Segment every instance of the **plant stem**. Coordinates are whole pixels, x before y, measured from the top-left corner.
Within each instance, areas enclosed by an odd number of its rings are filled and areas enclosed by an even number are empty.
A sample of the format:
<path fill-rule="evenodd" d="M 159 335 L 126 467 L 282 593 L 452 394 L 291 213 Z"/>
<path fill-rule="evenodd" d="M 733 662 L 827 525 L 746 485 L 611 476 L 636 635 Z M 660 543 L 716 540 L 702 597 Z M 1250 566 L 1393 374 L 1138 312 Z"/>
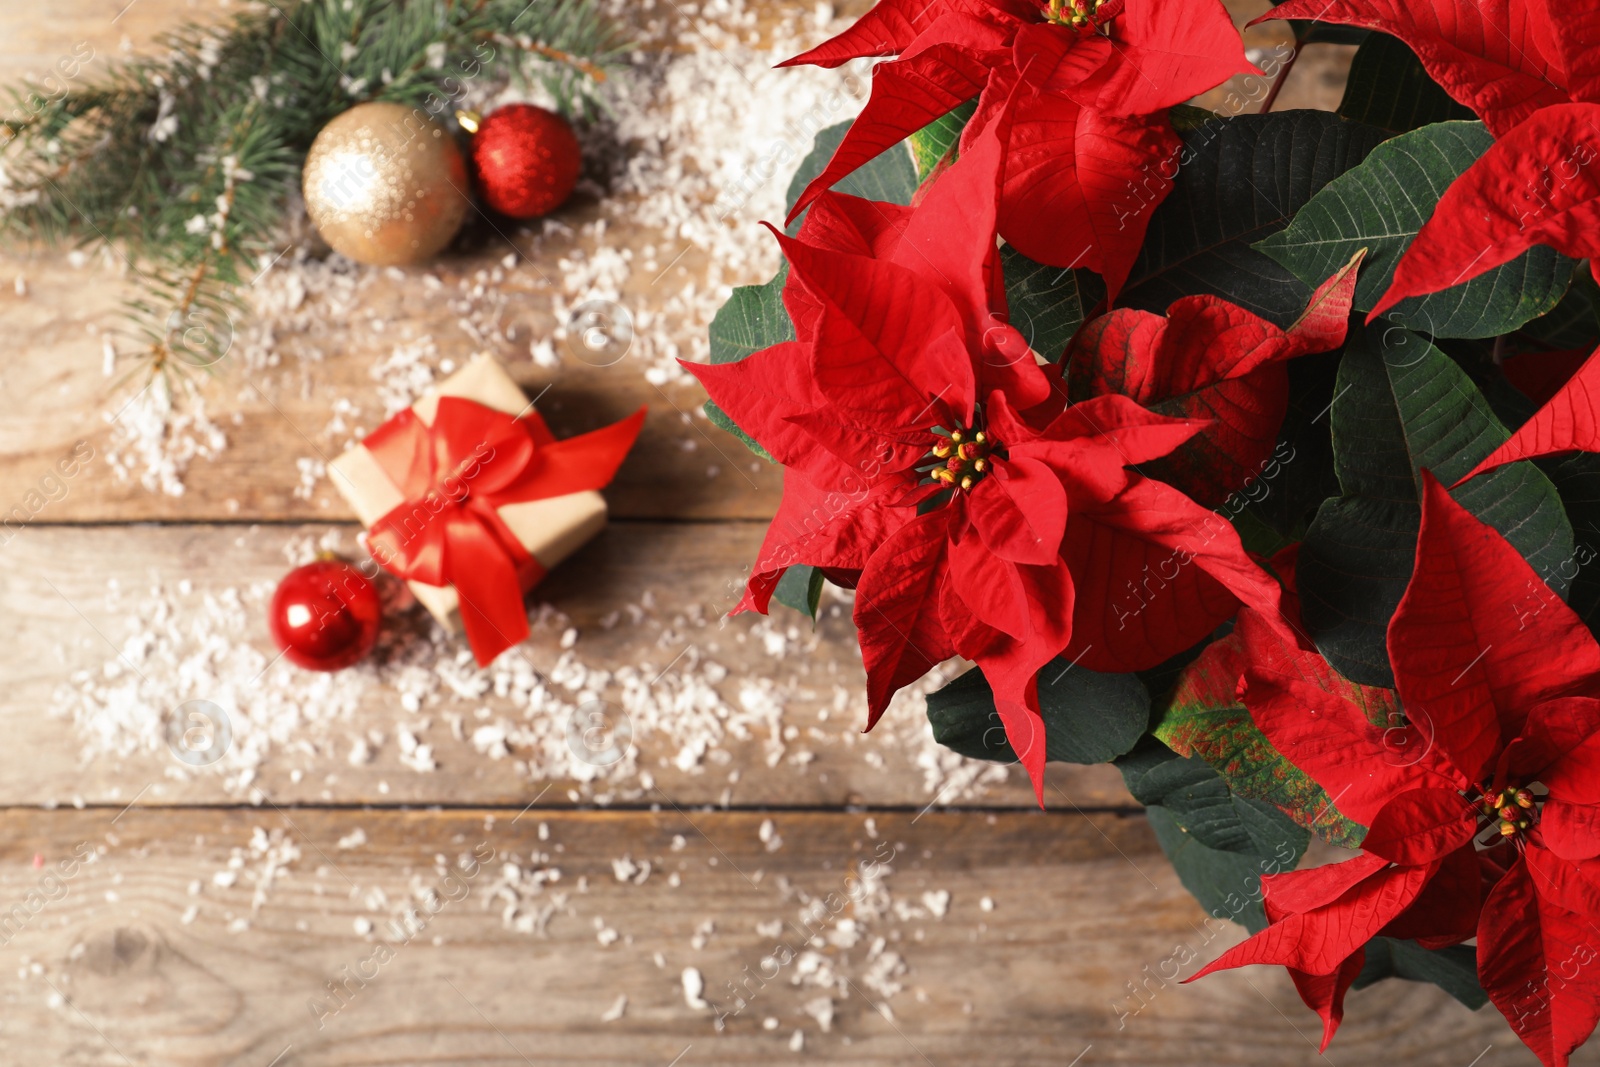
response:
<path fill-rule="evenodd" d="M 607 78 L 605 71 L 595 64 L 583 58 L 537 42 L 523 42 L 512 39 L 512 43 L 526 50 L 553 60 L 570 65 L 597 83 L 604 83 Z"/>
<path fill-rule="evenodd" d="M 1266 114 L 1270 112 L 1276 100 L 1300 55 L 1303 46 L 1297 37 L 1293 51 L 1278 73 L 1260 110 L 1259 114 Z"/>

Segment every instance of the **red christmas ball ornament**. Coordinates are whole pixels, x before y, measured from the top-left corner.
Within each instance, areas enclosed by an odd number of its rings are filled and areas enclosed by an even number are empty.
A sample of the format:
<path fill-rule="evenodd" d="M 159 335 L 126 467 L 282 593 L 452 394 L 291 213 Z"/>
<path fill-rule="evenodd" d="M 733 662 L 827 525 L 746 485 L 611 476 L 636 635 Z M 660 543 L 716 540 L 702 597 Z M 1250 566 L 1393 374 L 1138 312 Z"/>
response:
<path fill-rule="evenodd" d="M 526 104 L 509 104 L 481 118 L 470 112 L 457 113 L 463 128 L 473 135 L 471 153 L 482 198 L 493 210 L 513 218 L 529 219 L 545 215 L 565 202 L 575 186 L 582 166 L 579 143 L 568 121 L 550 110 Z"/>
<path fill-rule="evenodd" d="M 321 559 L 290 571 L 279 583 L 269 607 L 269 624 L 274 641 L 290 662 L 307 670 L 332 671 L 350 666 L 368 654 L 376 642 L 381 624 L 381 603 L 374 584 L 354 566 L 339 559 Z"/>

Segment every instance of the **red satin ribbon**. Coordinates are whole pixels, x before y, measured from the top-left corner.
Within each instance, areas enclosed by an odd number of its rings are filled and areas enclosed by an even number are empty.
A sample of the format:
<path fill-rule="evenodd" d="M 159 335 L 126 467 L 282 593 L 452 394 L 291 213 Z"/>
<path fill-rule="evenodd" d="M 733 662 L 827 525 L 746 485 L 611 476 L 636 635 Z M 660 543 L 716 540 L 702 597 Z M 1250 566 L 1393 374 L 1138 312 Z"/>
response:
<path fill-rule="evenodd" d="M 362 442 L 406 499 L 369 529 L 369 547 L 380 564 L 400 578 L 456 588 L 465 632 L 479 666 L 485 666 L 501 652 L 528 637 L 529 629 L 522 594 L 546 573 L 499 516 L 498 508 L 607 486 L 637 436 L 646 413 L 643 408 L 625 420 L 584 435 L 557 441 L 535 411 L 518 418 L 463 398 L 443 396 L 431 427 L 406 408 Z"/>

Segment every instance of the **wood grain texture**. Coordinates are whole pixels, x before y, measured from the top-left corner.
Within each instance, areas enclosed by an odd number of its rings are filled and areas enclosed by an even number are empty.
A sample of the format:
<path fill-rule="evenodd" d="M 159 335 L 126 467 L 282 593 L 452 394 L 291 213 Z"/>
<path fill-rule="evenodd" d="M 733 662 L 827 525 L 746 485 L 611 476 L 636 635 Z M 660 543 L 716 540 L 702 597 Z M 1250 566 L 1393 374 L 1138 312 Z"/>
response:
<path fill-rule="evenodd" d="M 210 699 L 230 706 L 239 747 L 279 715 L 256 690 L 285 694 L 307 706 L 292 738 L 273 743 L 253 784 L 278 803 L 526 803 L 550 785 L 543 803 L 564 802 L 573 782 L 533 780 L 515 765 L 526 750 L 492 761 L 452 735 L 446 716 L 463 716 L 467 728 L 503 719 L 525 723 L 528 710 L 488 692 L 481 700 L 430 699 L 415 714 L 402 710 L 396 671 L 362 667 L 331 680 L 339 688 L 318 697 L 323 678 L 275 663 L 261 596 L 286 570 L 285 544 L 310 545 L 332 529 L 355 555 L 352 526 L 147 526 L 27 527 L 0 550 L 0 618 L 28 621 L 0 645 L 0 722 L 13 743 L 0 747 L 0 803 L 125 802 L 151 782 L 146 802 L 216 803 L 244 795 L 225 791 L 223 775 L 244 766 L 227 760 L 192 774 L 161 749 L 79 761 L 81 740 L 128 713 L 125 706 L 108 707 L 83 731 L 46 709 L 68 707 L 80 671 L 129 692 L 134 672 L 151 677 L 137 701 L 163 715 L 189 699 Z M 729 707 L 738 708 L 747 682 L 774 693 L 794 737 L 775 749 L 770 727 L 758 725 L 745 740 L 727 732 L 716 745 L 729 754 L 679 769 L 671 736 L 637 721 L 638 764 L 668 796 L 683 804 L 814 805 L 860 804 L 921 807 L 935 800 L 920 760 L 933 750 L 917 702 L 900 703 L 871 735 L 862 735 L 864 678 L 847 606 L 835 602 L 814 634 L 805 618 L 780 606 L 769 621 L 753 614 L 720 621 L 735 602 L 763 531 L 760 523 L 674 524 L 617 522 L 545 581 L 531 598 L 569 616 L 537 626 L 522 652 L 535 669 L 563 678 L 561 637 L 569 626 L 578 632 L 573 654 L 590 670 L 634 669 L 658 681 L 651 691 L 665 704 L 689 665 L 716 662 L 728 673 L 716 687 Z M 1052 804 L 1097 807 L 1132 804 L 1115 769 L 1054 766 Z M 189 635 L 204 617 L 244 620 L 242 630 L 214 624 L 203 635 L 124 661 L 117 653 L 175 609 L 179 631 Z M 433 746 L 439 770 L 421 774 L 402 764 L 396 738 L 402 726 Z M 1033 800 L 1020 770 L 979 801 L 1026 808 Z M 387 624 L 399 640 L 430 630 L 428 618 L 414 607 L 390 614 Z M 382 734 L 371 762 L 352 765 L 346 758 L 354 737 Z M 660 802 L 662 798 L 632 778 L 620 780 L 617 801 Z M 257 660 L 204 652 L 218 641 L 258 648 Z M 242 608 L 208 616 L 205 602 L 243 596 Z M 942 802 L 968 803 L 956 788 Z M 599 694 L 622 708 L 614 688 Z M 465 645 L 446 643 L 446 659 Z M 250 677 L 266 667 L 259 687 Z"/>
<path fill-rule="evenodd" d="M 150 492 L 135 479 L 118 477 L 103 460 L 113 448 L 112 420 L 144 381 L 126 364 L 109 378 L 103 371 L 103 337 L 121 327 L 120 304 L 132 291 L 97 260 L 75 270 L 53 254 L 0 256 L 0 319 L 6 323 L 8 349 L 29 356 L 7 364 L 2 376 L 8 394 L 32 399 L 9 409 L 0 429 L 0 511 L 11 512 L 63 456 L 85 441 L 97 456 L 66 497 L 47 506 L 50 521 L 289 519 L 353 518 L 326 477 L 303 489 L 302 462 L 327 463 L 385 415 L 370 369 L 400 345 L 430 339 L 436 353 L 424 362 L 436 367 L 486 350 L 507 365 L 560 437 L 585 432 L 649 405 L 651 412 L 638 443 L 607 494 L 615 516 L 654 518 L 767 518 L 776 510 L 782 474 L 703 418 L 698 385 L 651 385 L 632 353 L 611 366 L 589 365 L 561 345 L 559 368 L 540 368 L 529 355 L 529 342 L 554 330 L 549 273 L 574 242 L 555 238 L 495 291 L 504 306 L 500 334 L 472 334 L 460 327 L 461 283 L 472 289 L 481 258 L 446 257 L 426 270 L 366 275 L 357 306 L 346 314 L 320 309 L 330 317 L 302 337 L 286 330 L 271 345 L 277 366 L 246 366 L 231 356 L 206 372 L 186 372 L 201 382 L 208 413 L 229 439 L 219 456 L 190 463 L 182 496 Z M 612 240 L 642 245 L 650 235 L 611 229 Z M 356 410 L 342 416 L 334 409 L 340 398 L 349 398 Z M 18 275 L 26 280 L 27 296 L 18 296 L 10 283 Z M 625 294 L 625 302 L 641 307 L 645 294 Z M 490 268 L 507 249 L 486 252 Z M 424 281 L 428 276 L 443 281 L 442 292 Z M 241 319 L 240 331 L 262 325 Z"/>
<path fill-rule="evenodd" d="M 1203 915 L 1180 888 L 1140 817 L 773 814 L 779 849 L 762 845 L 759 813 L 531 813 L 512 824 L 513 812 L 166 811 L 138 809 L 44 813 L 14 810 L 0 816 L 0 902 L 20 904 L 7 946 L 23 964 L 6 982 L 6 1062 L 195 1067 L 421 1064 L 484 1065 L 796 1064 L 1048 1067 L 1100 1063 L 1285 1067 L 1323 1062 L 1492 1067 L 1534 1063 L 1491 1009 L 1472 1014 L 1433 989 L 1401 982 L 1352 995 L 1342 1034 L 1325 1062 L 1315 1052 L 1316 1025 L 1281 971 L 1260 968 L 1176 984 L 1238 937 L 1236 927 L 1208 935 Z M 561 881 L 519 903 L 525 913 L 564 895 L 538 936 L 507 929 L 496 888 L 509 861 L 523 872 L 556 865 Z M 874 939 L 903 960 L 902 991 L 886 998 L 867 978 Z M 83 845 L 105 851 L 25 904 L 52 866 Z M 679 976 L 687 966 L 702 974 L 706 1007 L 688 1007 Z M 247 844 L 259 826 L 277 861 L 270 885 L 259 887 L 267 862 Z M 472 877 L 444 878 L 461 855 L 495 855 Z M 618 882 L 611 861 L 652 864 L 643 884 Z M 387 925 L 409 908 L 429 917 L 409 939 Z M 859 875 L 874 862 L 888 865 L 881 897 Z M 835 1012 L 827 1033 L 805 1009 L 821 997 Z M 829 990 L 802 981 L 814 963 L 833 970 Z M 232 886 L 215 884 L 237 849 L 241 857 Z M 1188 945 L 1199 959 L 1179 969 L 1164 963 Z M 629 999 L 621 1019 L 600 1021 L 621 994 Z M 949 893 L 942 919 L 922 895 Z M 433 915 L 421 901 L 430 889 L 440 893 Z M 789 1051 L 794 1031 L 803 1031 L 804 1051 Z M 800 959 L 814 934 L 818 959 Z M 339 848 L 358 828 L 367 842 Z"/>
<path fill-rule="evenodd" d="M 209 412 L 230 438 L 220 458 L 193 462 L 182 497 L 117 480 L 103 462 L 124 391 L 102 372 L 102 340 L 126 291 L 115 268 L 33 248 L 0 253 L 0 383 L 10 400 L 0 422 L 0 513 L 24 504 L 33 521 L 0 534 L 0 728 L 0 942 L 17 966 L 0 978 L 0 1064 L 193 1067 L 728 1064 L 957 1065 L 1279 1065 L 1378 1062 L 1446 1067 L 1503 1067 L 1533 1063 L 1492 1010 L 1470 1013 L 1434 989 L 1397 982 L 1355 995 L 1331 1059 L 1315 1054 L 1317 1027 L 1280 971 L 1257 969 L 1175 984 L 1243 933 L 1206 924 L 1138 815 L 1072 811 L 1130 804 L 1114 769 L 1050 767 L 1052 811 L 931 812 L 926 731 L 917 708 L 895 707 L 872 736 L 859 736 L 857 709 L 833 711 L 835 687 L 858 697 L 863 678 L 845 603 L 811 634 L 795 616 L 721 622 L 779 497 L 779 475 L 699 417 L 697 388 L 650 385 L 638 361 L 595 367 L 567 352 L 553 369 L 530 359 L 528 341 L 551 332 L 563 256 L 602 249 L 643 255 L 662 235 L 624 223 L 594 237 L 476 232 L 426 270 L 363 273 L 348 309 L 333 292 L 312 292 L 266 344 L 247 333 L 205 386 Z M 355 532 L 326 479 L 307 487 L 298 461 L 326 459 L 382 414 L 370 365 L 423 335 L 434 340 L 433 365 L 487 349 L 513 371 L 560 434 L 579 432 L 651 403 L 645 435 L 609 494 L 616 523 L 533 596 L 568 617 L 541 625 L 520 653 L 540 672 L 555 670 L 566 625 L 580 633 L 573 651 L 590 668 L 672 674 L 712 659 L 729 670 L 718 691 L 732 705 L 746 682 L 778 689 L 794 738 L 724 737 L 725 760 L 680 770 L 664 735 L 638 735 L 641 770 L 606 799 L 635 810 L 559 810 L 575 782 L 543 780 L 454 738 L 444 721 L 450 702 L 407 713 L 392 664 L 348 677 L 358 696 L 304 700 L 307 719 L 274 742 L 251 783 L 181 768 L 164 749 L 81 760 L 84 733 L 59 711 L 87 685 L 119 686 L 118 652 L 136 630 L 196 625 L 207 600 L 243 590 L 242 627 L 219 638 L 218 655 L 271 655 L 256 596 L 286 570 L 285 545 Z M 228 10 L 216 0 L 67 0 L 47 5 L 0 4 L 0 82 L 42 71 L 82 40 L 102 59 L 147 45 L 158 31 Z M 1277 106 L 1334 106 L 1347 53 L 1307 50 Z M 221 667 L 210 664 L 152 686 L 158 697 L 205 699 Z M 432 745 L 439 769 L 421 774 L 399 762 L 399 726 Z M 82 440 L 101 458 L 58 490 L 42 480 Z M 1027 809 L 1032 794 L 1016 771 L 972 804 Z M 704 255 L 692 249 L 671 268 L 671 284 L 712 284 Z M 880 892 L 850 896 L 866 863 L 889 860 Z M 414 607 L 391 616 L 402 647 L 429 625 Z M 652 311 L 664 302 L 647 272 L 624 297 Z M 748 4 L 758 33 L 794 7 L 762 0 Z M 689 966 L 703 975 L 706 1005 L 687 1005 L 680 975 Z M 816 956 L 767 968 L 778 945 L 798 953 L 814 933 Z M 489 692 L 484 721 L 518 718 L 519 708 Z M 352 739 L 377 732 L 371 762 L 349 762 Z M 448 874 L 461 855 L 494 855 L 469 877 Z M 1229 0 L 1238 22 L 1266 10 L 1265 0 Z M 592 199 L 569 209 L 574 227 L 600 217 Z M 1268 48 L 1283 29 L 1265 25 L 1247 43 Z M 604 625 L 632 605 L 641 621 Z M 1198 958 L 1173 972 L 1180 945 Z M 66 877 L 57 864 L 93 852 Z M 219 807 L 243 793 L 255 807 Z"/>

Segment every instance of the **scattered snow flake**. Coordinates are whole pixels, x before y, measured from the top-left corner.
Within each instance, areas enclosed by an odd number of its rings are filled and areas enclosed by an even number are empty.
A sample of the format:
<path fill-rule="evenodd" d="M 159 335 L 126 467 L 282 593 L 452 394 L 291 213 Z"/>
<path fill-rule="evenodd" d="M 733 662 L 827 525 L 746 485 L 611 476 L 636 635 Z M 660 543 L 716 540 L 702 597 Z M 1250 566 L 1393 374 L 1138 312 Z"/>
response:
<path fill-rule="evenodd" d="M 832 999 L 827 996 L 820 996 L 805 1003 L 802 1007 L 805 1012 L 817 1021 L 823 1033 L 831 1032 L 835 1013 Z"/>
<path fill-rule="evenodd" d="M 692 966 L 684 968 L 681 974 L 681 984 L 685 1002 L 688 1007 L 695 1010 L 703 1010 L 709 1007 L 708 1002 L 702 997 L 705 987 L 704 978 L 699 970 Z"/>

